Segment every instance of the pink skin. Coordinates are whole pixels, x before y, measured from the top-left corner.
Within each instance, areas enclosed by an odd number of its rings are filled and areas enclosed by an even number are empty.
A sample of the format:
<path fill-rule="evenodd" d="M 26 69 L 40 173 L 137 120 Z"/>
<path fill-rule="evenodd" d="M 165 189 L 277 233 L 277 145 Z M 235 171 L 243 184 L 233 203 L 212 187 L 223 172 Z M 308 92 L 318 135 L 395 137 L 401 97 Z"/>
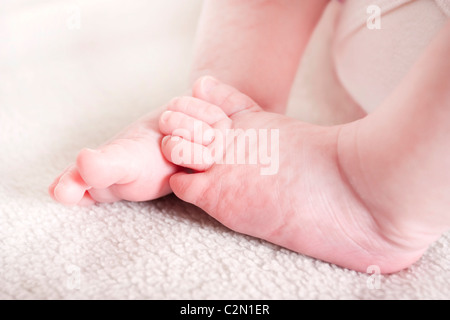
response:
<path fill-rule="evenodd" d="M 157 127 L 157 122 L 160 112 L 145 116 L 129 126 L 115 137 L 96 150 L 86 149 L 81 150 L 76 159 L 76 163 L 68 167 L 49 187 L 49 192 L 52 197 L 59 202 L 68 205 L 90 205 L 96 202 L 112 202 L 121 200 L 138 201 L 144 201 L 154 199 L 165 195 L 171 192 L 168 182 L 170 176 L 177 171 L 177 167 L 165 160 L 161 153 L 160 147 L 161 135 Z"/>
<path fill-rule="evenodd" d="M 329 0 L 286 1 L 282 0 L 217 0 L 213 1 L 205 1 L 200 19 L 198 31 L 191 77 L 192 82 L 204 75 L 210 75 L 225 82 L 251 97 L 266 111 L 284 113 L 292 84 L 300 61 L 311 34 Z"/>
<path fill-rule="evenodd" d="M 290 89 L 302 52 L 319 17 L 328 0 L 301 1 L 257 0 L 217 0 L 206 1 L 199 24 L 195 54 L 191 78 L 194 80 L 205 74 L 211 74 L 222 79 L 249 94 L 264 107 L 276 112 L 284 113 Z M 160 144 L 162 137 L 158 127 L 159 116 L 166 107 L 162 107 L 159 111 L 153 112 L 138 120 L 96 150 L 83 149 L 77 157 L 76 163 L 69 166 L 49 187 L 49 192 L 53 199 L 65 205 L 90 205 L 96 202 L 112 202 L 121 200 L 144 201 L 155 199 L 170 193 L 169 177 L 179 169 L 165 160 L 161 153 Z M 283 24 L 273 23 L 282 19 Z M 296 42 L 291 40 L 295 33 Z M 259 36 L 264 33 L 264 40 Z M 277 58 L 283 56 L 282 60 Z"/>
<path fill-rule="evenodd" d="M 449 227 L 449 155 L 450 85 L 448 76 L 450 49 L 450 24 L 446 27 L 402 84 L 376 112 L 361 120 L 342 126 L 324 128 L 310 125 L 262 110 L 283 113 L 295 71 L 309 37 L 327 1 L 323 0 L 286 2 L 275 0 L 258 1 L 217 0 L 206 2 L 200 22 L 192 80 L 208 73 L 232 85 L 232 87 L 221 84 L 206 92 L 203 78 L 194 84 L 191 97 L 172 100 L 167 107 L 179 118 L 168 122 L 174 114 L 165 114 L 160 123 L 162 133 L 169 135 L 175 134 L 174 130 L 189 126 L 190 120 L 184 121 L 185 117 L 202 120 L 206 128 L 276 128 L 280 130 L 280 172 L 274 176 L 261 176 L 257 167 L 206 164 L 192 168 L 200 172 L 194 174 L 176 173 L 180 168 L 168 161 L 175 143 L 192 143 L 186 140 L 173 141 L 163 137 L 158 127 L 160 112 L 150 114 L 136 122 L 97 150 L 82 149 L 75 163 L 63 172 L 49 188 L 51 196 L 61 203 L 87 205 L 96 202 L 109 202 L 121 200 L 141 201 L 154 199 L 174 191 L 180 198 L 197 205 L 234 230 L 262 238 L 302 253 L 357 270 L 365 271 L 368 265 L 378 264 L 384 273 L 394 272 L 408 266 L 419 258 L 431 242 Z M 209 140 L 195 141 L 199 148 L 208 147 Z M 231 115 L 246 105 L 249 110 Z M 244 181 L 237 191 L 236 180 Z M 208 109 L 212 118 L 202 117 Z M 195 112 L 195 105 L 204 113 Z M 187 99 L 191 110 L 185 109 Z M 282 19 L 282 24 L 270 23 Z M 220 127 L 213 117 L 219 117 Z"/>
<path fill-rule="evenodd" d="M 194 85 L 193 96 L 173 100 L 160 120 L 160 130 L 167 135 L 162 141 L 161 149 L 167 160 L 182 166 L 175 151 L 181 147 L 203 152 L 215 146 L 209 139 L 193 139 L 193 120 L 201 121 L 203 129 L 211 128 L 225 135 L 228 129 L 278 129 L 280 133 L 280 169 L 276 175 L 262 176 L 259 165 L 202 163 L 184 164 L 187 168 L 196 169 L 195 173 L 179 172 L 171 177 L 170 186 L 178 197 L 201 208 L 229 228 L 344 267 L 364 272 L 372 265 L 378 265 L 383 273 L 392 273 L 409 266 L 420 258 L 429 245 L 450 227 L 450 171 L 449 131 L 450 113 L 450 78 L 444 70 L 450 70 L 450 22 L 438 36 L 399 87 L 376 112 L 365 118 L 352 123 L 331 127 L 314 126 L 277 114 L 266 112 L 251 99 L 234 88 L 209 77 L 202 78 Z M 178 137 L 180 129 L 191 134 Z M 225 157 L 230 148 L 225 148 Z"/>

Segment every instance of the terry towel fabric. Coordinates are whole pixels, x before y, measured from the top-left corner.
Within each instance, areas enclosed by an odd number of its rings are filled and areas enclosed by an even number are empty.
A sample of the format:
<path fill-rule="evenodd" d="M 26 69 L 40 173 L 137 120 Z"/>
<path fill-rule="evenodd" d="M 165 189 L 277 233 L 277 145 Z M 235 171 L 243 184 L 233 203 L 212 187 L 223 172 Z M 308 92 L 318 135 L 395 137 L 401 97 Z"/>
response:
<path fill-rule="evenodd" d="M 199 9 L 199 1 L 160 0 L 154 1 L 138 0 L 125 3 L 115 0 L 43 1 L 3 0 L 0 7 L 0 298 L 7 299 L 134 299 L 326 299 L 425 298 L 448 299 L 450 295 L 449 233 L 430 247 L 423 258 L 409 269 L 393 275 L 377 277 L 344 269 L 294 253 L 265 242 L 230 231 L 199 210 L 170 196 L 153 202 L 139 203 L 124 202 L 94 206 L 89 208 L 65 207 L 52 201 L 46 191 L 47 186 L 58 173 L 73 160 L 79 148 L 96 146 L 134 119 L 182 92 L 188 72 L 192 40 Z"/>

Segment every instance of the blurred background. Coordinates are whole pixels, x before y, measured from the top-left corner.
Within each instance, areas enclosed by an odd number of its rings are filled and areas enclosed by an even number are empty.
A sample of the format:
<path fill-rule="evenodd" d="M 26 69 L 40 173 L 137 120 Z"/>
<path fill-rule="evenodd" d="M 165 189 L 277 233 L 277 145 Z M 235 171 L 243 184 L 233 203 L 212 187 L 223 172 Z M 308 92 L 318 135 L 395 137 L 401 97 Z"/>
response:
<path fill-rule="evenodd" d="M 156 1 L 140 0 L 127 1 L 113 0 L 1 0 L 0 5 L 0 104 L 2 125 L 7 125 L 6 117 L 20 117 L 24 125 L 39 126 L 38 134 L 54 136 L 56 129 L 60 129 L 59 134 L 70 136 L 82 135 L 87 138 L 66 139 L 67 144 L 94 145 L 150 109 L 162 104 L 185 89 L 191 59 L 193 39 L 201 3 L 200 0 L 179 1 L 175 0 Z M 94 134 L 98 139 L 88 135 L 91 130 L 100 130 L 105 134 Z"/>

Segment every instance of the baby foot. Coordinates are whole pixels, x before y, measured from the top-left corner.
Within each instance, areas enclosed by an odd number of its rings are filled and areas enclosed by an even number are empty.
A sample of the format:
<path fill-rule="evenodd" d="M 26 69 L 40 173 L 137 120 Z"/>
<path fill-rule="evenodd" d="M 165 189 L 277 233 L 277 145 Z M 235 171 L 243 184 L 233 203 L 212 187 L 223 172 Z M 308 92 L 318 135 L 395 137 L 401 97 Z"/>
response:
<path fill-rule="evenodd" d="M 68 167 L 49 187 L 49 193 L 55 200 L 67 205 L 88 205 L 98 202 L 112 202 L 121 200 L 138 201 L 152 200 L 170 193 L 169 178 L 178 169 L 174 165 L 168 162 L 161 153 L 160 145 L 162 136 L 158 128 L 158 122 L 159 114 L 149 114 L 128 127 L 111 140 L 96 150 L 84 149 L 77 156 L 76 163 Z"/>
<path fill-rule="evenodd" d="M 369 266 L 377 265 L 383 273 L 395 272 L 412 264 L 422 255 L 426 247 L 408 248 L 391 240 L 386 233 L 388 229 L 378 225 L 376 220 L 342 175 L 338 161 L 337 146 L 338 135 L 341 127 L 319 127 L 306 124 L 282 115 L 265 112 L 249 98 L 235 89 L 209 77 L 203 77 L 194 86 L 194 97 L 184 97 L 172 101 L 160 120 L 160 131 L 167 135 L 161 143 L 163 155 L 171 162 L 194 170 L 195 172 L 178 172 L 170 178 L 170 186 L 178 197 L 201 208 L 216 219 L 233 230 L 263 239 L 301 253 L 365 273 Z M 277 170 L 264 173 L 262 169 L 267 168 L 269 161 L 263 161 L 262 154 L 268 155 L 272 153 L 278 163 Z M 249 142 L 240 146 L 240 151 L 235 146 L 239 140 Z M 262 137 L 270 132 L 271 137 Z M 256 131 L 256 139 L 251 131 Z M 273 134 L 280 139 L 272 139 Z M 241 155 L 241 162 L 237 161 Z"/>

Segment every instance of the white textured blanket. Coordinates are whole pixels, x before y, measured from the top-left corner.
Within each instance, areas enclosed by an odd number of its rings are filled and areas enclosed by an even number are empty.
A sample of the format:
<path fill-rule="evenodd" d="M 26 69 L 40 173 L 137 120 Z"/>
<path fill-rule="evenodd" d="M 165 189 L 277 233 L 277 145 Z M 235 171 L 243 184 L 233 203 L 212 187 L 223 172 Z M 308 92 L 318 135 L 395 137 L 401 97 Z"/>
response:
<path fill-rule="evenodd" d="M 198 0 L 181 1 L 175 0 L 134 1 L 104 0 L 1 0 L 0 9 L 0 298 L 52 299 L 91 298 L 210 299 L 393 298 L 450 298 L 449 233 L 429 249 L 423 258 L 411 268 L 394 275 L 377 278 L 347 270 L 297 254 L 268 243 L 232 232 L 195 207 L 184 204 L 173 196 L 146 203 L 125 202 L 100 205 L 88 208 L 66 207 L 53 202 L 47 194 L 47 184 L 74 159 L 78 150 L 85 146 L 94 147 L 134 119 L 182 92 L 188 71 L 196 19 L 200 8 Z"/>

